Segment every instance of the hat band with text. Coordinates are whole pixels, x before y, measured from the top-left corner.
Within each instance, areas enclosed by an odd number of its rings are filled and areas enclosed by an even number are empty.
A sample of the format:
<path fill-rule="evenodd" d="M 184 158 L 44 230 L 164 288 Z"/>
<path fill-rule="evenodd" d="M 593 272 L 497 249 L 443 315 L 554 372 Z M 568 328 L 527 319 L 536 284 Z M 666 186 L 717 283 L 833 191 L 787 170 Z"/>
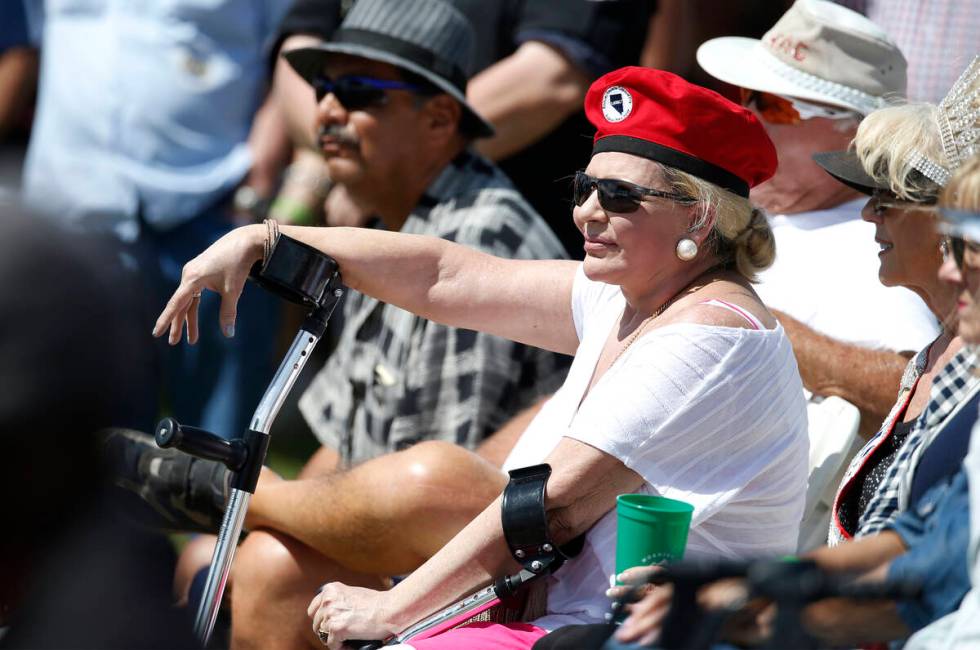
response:
<path fill-rule="evenodd" d="M 749 197 L 749 184 L 738 176 L 719 166 L 666 146 L 636 137 L 620 135 L 609 135 L 596 140 L 593 149 L 593 155 L 603 152 L 621 152 L 635 155 L 655 161 L 695 176 L 745 198 Z"/>
<path fill-rule="evenodd" d="M 429 70 L 445 79 L 463 93 L 465 93 L 467 78 L 463 70 L 456 65 L 440 57 L 433 52 L 407 41 L 398 38 L 372 31 L 354 28 L 339 28 L 331 39 L 332 43 L 343 43 L 368 47 L 393 54 Z"/>

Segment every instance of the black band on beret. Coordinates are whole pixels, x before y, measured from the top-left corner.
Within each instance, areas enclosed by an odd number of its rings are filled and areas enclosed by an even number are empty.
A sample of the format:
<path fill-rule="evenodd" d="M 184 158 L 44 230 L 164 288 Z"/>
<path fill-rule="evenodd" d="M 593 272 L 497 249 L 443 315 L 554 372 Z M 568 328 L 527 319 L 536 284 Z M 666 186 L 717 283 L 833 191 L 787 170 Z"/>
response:
<path fill-rule="evenodd" d="M 455 87 L 465 94 L 467 78 L 463 70 L 454 64 L 439 57 L 433 52 L 401 39 L 371 31 L 354 28 L 339 28 L 331 39 L 332 43 L 345 43 L 379 49 L 401 57 L 433 72 L 449 81 Z"/>
<path fill-rule="evenodd" d="M 609 135 L 596 141 L 593 148 L 593 155 L 603 152 L 619 152 L 632 154 L 652 160 L 693 175 L 745 198 L 749 198 L 749 185 L 745 180 L 718 166 L 690 155 L 665 146 L 635 137 L 622 135 Z"/>

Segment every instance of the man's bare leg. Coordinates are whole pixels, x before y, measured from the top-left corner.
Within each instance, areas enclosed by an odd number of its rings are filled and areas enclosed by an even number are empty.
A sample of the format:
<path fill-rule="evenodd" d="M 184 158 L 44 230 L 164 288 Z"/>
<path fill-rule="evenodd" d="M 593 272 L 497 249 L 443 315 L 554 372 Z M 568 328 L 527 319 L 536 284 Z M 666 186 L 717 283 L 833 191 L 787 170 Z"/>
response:
<path fill-rule="evenodd" d="M 308 648 L 322 648 L 306 617 L 306 610 L 318 587 L 326 582 L 335 581 L 378 589 L 387 588 L 390 581 L 377 576 L 364 575 L 349 571 L 308 547 L 280 533 L 260 530 L 252 532 L 241 545 L 231 574 L 235 585 L 231 594 L 232 622 L 231 648 L 238 650 L 254 648 L 264 650 Z M 255 567 L 254 562 L 267 562 L 272 560 L 277 570 L 271 572 L 265 567 Z"/>
<path fill-rule="evenodd" d="M 403 451 L 378 457 L 348 470 L 304 480 L 286 481 L 261 481 L 251 502 L 246 520 L 247 528 L 268 528 L 287 534 L 352 570 L 375 574 L 396 575 L 410 571 L 439 549 L 502 491 L 507 481 L 499 469 L 477 455 L 453 444 L 439 441 L 425 441 Z"/>
<path fill-rule="evenodd" d="M 276 634 L 294 644 L 300 634 L 307 641 L 314 641 L 304 610 L 320 584 L 339 579 L 348 584 L 364 584 L 335 576 L 338 569 L 363 580 L 409 573 L 439 549 L 501 493 L 507 479 L 495 466 L 473 453 L 450 443 L 431 441 L 418 444 L 402 452 L 379 457 L 347 471 L 305 480 L 271 482 L 259 485 L 249 511 L 249 527 L 275 528 L 276 532 L 260 530 L 249 535 L 239 549 L 232 574 L 232 633 L 235 647 L 273 647 Z"/>
<path fill-rule="evenodd" d="M 210 563 L 217 539 L 216 535 L 198 535 L 189 541 L 182 551 L 175 570 L 173 589 L 175 600 L 178 606 L 186 605 L 191 584 L 196 574 Z M 320 476 L 336 471 L 339 466 L 339 453 L 324 445 L 315 452 L 300 471 L 297 478 L 304 479 Z M 263 467 L 264 478 L 269 482 L 269 470 Z"/>

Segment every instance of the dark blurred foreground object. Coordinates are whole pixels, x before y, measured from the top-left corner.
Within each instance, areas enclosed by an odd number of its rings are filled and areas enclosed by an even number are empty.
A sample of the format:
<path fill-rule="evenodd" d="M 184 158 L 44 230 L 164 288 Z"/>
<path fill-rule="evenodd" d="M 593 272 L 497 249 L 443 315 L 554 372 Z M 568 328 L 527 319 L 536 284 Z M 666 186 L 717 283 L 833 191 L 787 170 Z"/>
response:
<path fill-rule="evenodd" d="M 905 599 L 918 597 L 921 591 L 920 583 L 895 581 L 889 583 L 865 582 L 827 572 L 810 560 L 789 561 L 782 559 L 746 561 L 689 561 L 666 565 L 662 571 L 652 576 L 651 584 L 673 584 L 670 609 L 663 620 L 659 640 L 649 646 L 605 642 L 616 631 L 613 624 L 568 626 L 542 638 L 534 645 L 534 650 L 580 650 L 616 648 L 649 648 L 659 650 L 709 650 L 721 641 L 726 623 L 738 614 L 744 602 L 733 608 L 705 611 L 697 602 L 697 592 L 704 586 L 722 579 L 744 578 L 748 590 L 746 600 L 760 598 L 779 604 L 770 637 L 760 647 L 776 650 L 818 648 L 826 645 L 808 635 L 802 622 L 803 608 L 808 604 L 828 598 L 845 598 L 859 600 Z M 647 593 L 637 587 L 612 605 L 612 617 L 621 614 L 625 605 L 639 600 Z"/>
<path fill-rule="evenodd" d="M 110 248 L 87 237 L 61 231 L 40 219 L 5 208 L 0 220 L 0 382 L 0 492 L 4 496 L 0 517 L 4 523 L 3 547 L 0 551 L 0 625 L 10 627 L 0 639 L 2 648 L 195 648 L 187 615 L 171 608 L 170 589 L 175 554 L 166 539 L 128 528 L 103 490 L 98 428 L 128 419 L 131 406 L 141 401 L 151 363 L 150 337 L 132 313 L 130 291 L 113 271 L 116 253 Z"/>

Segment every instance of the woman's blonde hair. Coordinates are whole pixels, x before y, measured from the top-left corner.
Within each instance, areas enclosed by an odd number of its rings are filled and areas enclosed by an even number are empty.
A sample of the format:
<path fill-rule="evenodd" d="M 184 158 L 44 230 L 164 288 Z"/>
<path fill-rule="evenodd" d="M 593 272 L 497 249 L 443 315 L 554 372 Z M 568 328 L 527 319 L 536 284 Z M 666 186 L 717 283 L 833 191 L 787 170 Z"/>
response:
<path fill-rule="evenodd" d="M 944 188 L 939 198 L 939 203 L 943 206 L 959 210 L 972 211 L 980 211 L 980 153 L 963 163 L 961 167 L 954 173 L 949 182 Z"/>
<path fill-rule="evenodd" d="M 880 109 L 869 114 L 859 125 L 852 145 L 864 169 L 876 182 L 887 186 L 893 194 L 904 200 L 921 201 L 935 197 L 941 188 L 934 182 L 914 169 L 912 162 L 918 153 L 946 167 L 951 164 L 944 155 L 937 122 L 937 106 L 926 103 L 910 103 Z"/>
<path fill-rule="evenodd" d="M 671 191 L 690 198 L 696 203 L 698 218 L 691 228 L 692 232 L 703 227 L 714 213 L 714 221 L 711 233 L 706 241 L 720 261 L 736 270 L 751 282 L 757 282 L 757 273 L 772 265 L 775 257 L 775 243 L 774 236 L 765 214 L 761 209 L 756 208 L 746 199 L 702 179 L 670 167 L 662 166 L 664 177 Z"/>

